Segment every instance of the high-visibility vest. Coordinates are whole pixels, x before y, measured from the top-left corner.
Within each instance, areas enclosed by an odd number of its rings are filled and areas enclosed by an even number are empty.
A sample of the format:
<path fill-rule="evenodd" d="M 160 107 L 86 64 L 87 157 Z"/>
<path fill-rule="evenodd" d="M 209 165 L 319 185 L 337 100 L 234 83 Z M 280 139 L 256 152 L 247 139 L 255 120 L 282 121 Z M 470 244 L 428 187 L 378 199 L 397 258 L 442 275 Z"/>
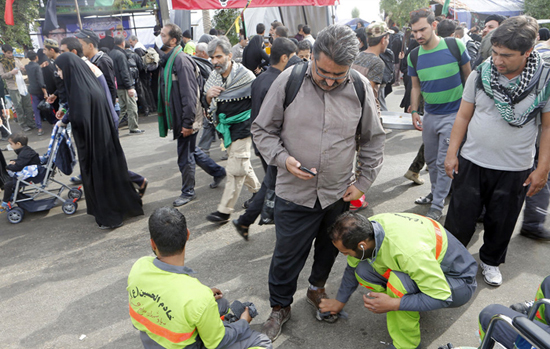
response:
<path fill-rule="evenodd" d="M 133 325 L 139 330 L 147 333 L 149 337 L 165 348 L 183 348 L 194 343 L 198 334 L 197 323 L 205 313 L 205 309 L 213 309 L 215 316 L 218 308 L 211 289 L 203 285 L 196 279 L 188 275 L 169 272 L 160 269 L 153 264 L 154 257 L 142 257 L 133 266 L 128 278 L 129 311 Z M 208 319 L 208 330 L 201 334 L 201 338 L 205 335 L 209 336 L 208 342 L 220 342 L 226 333 L 221 320 L 218 315 Z"/>
<path fill-rule="evenodd" d="M 389 213 L 372 216 L 369 220 L 378 222 L 384 230 L 385 237 L 381 245 L 376 247 L 378 251 L 371 266 L 387 280 L 391 271 L 399 271 L 407 274 L 416 281 L 421 291 L 435 299 L 444 300 L 451 296 L 451 291 L 440 265 L 446 254 L 448 244 L 447 233 L 439 223 L 423 216 L 407 213 Z M 360 260 L 348 255 L 348 264 L 352 267 L 356 268 Z M 423 280 L 431 285 L 428 289 L 424 289 Z"/>

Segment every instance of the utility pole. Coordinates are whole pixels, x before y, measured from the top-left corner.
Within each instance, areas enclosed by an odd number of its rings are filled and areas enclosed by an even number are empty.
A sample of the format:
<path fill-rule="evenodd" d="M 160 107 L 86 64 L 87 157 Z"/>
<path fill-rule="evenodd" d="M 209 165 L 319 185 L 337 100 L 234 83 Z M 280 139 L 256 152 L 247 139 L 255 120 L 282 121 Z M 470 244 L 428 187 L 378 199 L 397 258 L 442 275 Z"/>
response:
<path fill-rule="evenodd" d="M 159 4 L 162 21 L 161 25 L 163 26 L 166 24 L 170 23 L 170 19 L 168 3 L 166 2 L 169 0 L 159 0 Z"/>

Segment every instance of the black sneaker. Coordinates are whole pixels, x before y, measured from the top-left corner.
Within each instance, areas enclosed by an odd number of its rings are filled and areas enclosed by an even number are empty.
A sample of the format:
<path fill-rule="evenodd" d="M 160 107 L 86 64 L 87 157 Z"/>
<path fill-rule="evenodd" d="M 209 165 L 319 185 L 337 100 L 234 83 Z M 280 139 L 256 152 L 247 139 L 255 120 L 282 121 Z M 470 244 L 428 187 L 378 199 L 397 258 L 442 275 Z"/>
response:
<path fill-rule="evenodd" d="M 217 188 L 221 182 L 226 176 L 226 174 L 222 175 L 224 176 L 216 177 L 214 177 L 213 182 L 208 186 L 213 189 Z"/>
<path fill-rule="evenodd" d="M 539 230 L 530 230 L 522 228 L 520 231 L 520 235 L 536 240 L 543 241 L 550 241 L 550 231 L 544 228 L 540 228 Z"/>
<path fill-rule="evenodd" d="M 124 117 L 119 121 L 118 128 L 122 128 L 126 126 L 128 126 L 128 121 L 127 117 Z"/>
<path fill-rule="evenodd" d="M 527 315 L 529 314 L 529 312 L 534 304 L 534 303 L 533 299 L 532 301 L 527 301 L 510 305 L 510 309 L 511 309 L 522 314 Z"/>
<path fill-rule="evenodd" d="M 239 224 L 238 220 L 237 219 L 233 219 L 235 220 L 232 220 L 232 223 L 236 229 L 239 234 L 247 241 L 248 241 L 249 237 L 249 227 L 244 226 Z"/>
<path fill-rule="evenodd" d="M 228 222 L 230 217 L 230 214 L 224 214 L 217 211 L 210 214 L 206 217 L 207 220 L 214 223 L 224 224 Z"/>

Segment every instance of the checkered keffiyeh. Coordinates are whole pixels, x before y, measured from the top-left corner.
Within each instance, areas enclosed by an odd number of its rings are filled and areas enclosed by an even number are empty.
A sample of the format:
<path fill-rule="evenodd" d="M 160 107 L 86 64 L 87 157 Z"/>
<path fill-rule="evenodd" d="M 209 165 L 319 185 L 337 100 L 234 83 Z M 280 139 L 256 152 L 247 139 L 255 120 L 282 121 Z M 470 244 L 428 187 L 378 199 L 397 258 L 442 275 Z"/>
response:
<path fill-rule="evenodd" d="M 550 96 L 550 80 L 546 85 L 536 96 L 534 103 L 530 105 L 524 113 L 516 116 L 515 109 L 515 105 L 525 98 L 537 85 L 541 76 L 543 65 L 539 54 L 534 50 L 529 56 L 525 67 L 519 78 L 509 86 L 502 86 L 499 81 L 500 74 L 493 62 L 492 57 L 482 63 L 478 69 L 481 78 L 484 91 L 489 97 L 493 99 L 498 110 L 503 119 L 508 122 L 511 126 L 520 127 L 524 125 L 534 117 L 532 113 L 540 104 L 545 102 Z"/>

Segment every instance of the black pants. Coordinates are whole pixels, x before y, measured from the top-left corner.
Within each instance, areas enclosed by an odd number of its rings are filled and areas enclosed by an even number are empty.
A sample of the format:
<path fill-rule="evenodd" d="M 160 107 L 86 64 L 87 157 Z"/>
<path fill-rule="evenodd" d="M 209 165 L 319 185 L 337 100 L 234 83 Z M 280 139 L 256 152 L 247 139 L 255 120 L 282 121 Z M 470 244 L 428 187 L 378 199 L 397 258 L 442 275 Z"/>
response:
<path fill-rule="evenodd" d="M 4 184 L 3 202 L 8 202 L 10 201 L 13 194 L 16 181 L 17 180 L 11 179 L 5 181 Z"/>
<path fill-rule="evenodd" d="M 295 204 L 282 198 L 276 197 L 274 214 L 276 230 L 276 243 L 270 267 L 269 278 L 270 303 L 272 307 L 279 305 L 285 307 L 293 303 L 293 296 L 296 290 L 298 277 L 305 264 L 314 240 L 314 261 L 308 283 L 317 287 L 324 287 L 338 253 L 329 236 L 328 230 L 333 224 L 338 216 L 349 209 L 349 204 L 341 199 L 329 206 L 323 209 L 318 200 L 313 208 L 309 208 Z"/>
<path fill-rule="evenodd" d="M 409 170 L 415 173 L 419 173 L 424 166 L 425 165 L 424 148 L 424 143 L 422 143 L 421 147 L 420 147 L 416 157 L 415 158 L 411 164 L 409 168 Z"/>
<path fill-rule="evenodd" d="M 256 194 L 253 200 L 248 207 L 243 215 L 240 216 L 238 220 L 238 224 L 244 226 L 249 226 L 254 223 L 257 218 L 261 213 L 264 204 L 266 193 L 268 189 L 274 190 L 275 189 L 277 173 L 277 166 L 267 166 L 267 170 L 260 189 Z"/>
<path fill-rule="evenodd" d="M 217 164 L 200 149 L 196 145 L 197 132 L 192 135 L 187 137 L 179 136 L 177 140 L 178 165 L 182 176 L 182 195 L 190 197 L 194 196 L 195 192 L 194 188 L 195 184 L 195 176 L 196 164 L 211 176 L 216 177 L 223 177 L 226 173 L 224 168 Z"/>
<path fill-rule="evenodd" d="M 479 166 L 459 156 L 459 173 L 455 174 L 452 186 L 453 191 L 444 227 L 449 231 L 466 247 L 469 243 L 475 231 L 477 221 L 484 205 L 486 209 L 484 220 L 484 243 L 480 250 L 480 259 L 488 265 L 497 266 L 504 263 L 508 245 L 510 240 L 524 201 L 528 187 L 524 187 L 523 184 L 531 172 L 531 169 L 522 171 L 504 171 L 487 169 Z"/>

